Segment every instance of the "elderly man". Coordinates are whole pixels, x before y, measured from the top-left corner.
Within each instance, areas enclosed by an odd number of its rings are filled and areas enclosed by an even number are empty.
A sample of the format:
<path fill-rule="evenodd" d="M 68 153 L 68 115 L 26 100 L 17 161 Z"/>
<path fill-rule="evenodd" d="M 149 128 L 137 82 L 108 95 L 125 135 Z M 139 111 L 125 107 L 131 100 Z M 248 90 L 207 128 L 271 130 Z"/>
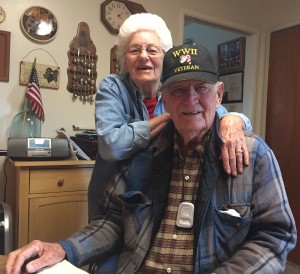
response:
<path fill-rule="evenodd" d="M 278 164 L 273 153 L 262 139 L 250 133 L 245 133 L 248 149 L 250 153 L 250 164 L 244 168 L 244 172 L 233 178 L 224 171 L 220 159 L 221 139 L 218 134 L 216 111 L 222 100 L 223 90 L 223 83 L 219 82 L 209 54 L 204 47 L 193 45 L 183 45 L 169 50 L 164 57 L 163 76 L 161 89 L 164 104 L 171 117 L 156 146 L 151 177 L 149 181 L 141 182 L 140 188 L 126 191 L 127 187 L 122 177 L 122 171 L 109 183 L 101 202 L 101 216 L 82 231 L 63 241 L 53 244 L 36 241 L 10 254 L 7 269 L 8 274 L 17 273 L 25 259 L 36 256 L 41 257 L 27 264 L 26 271 L 33 272 L 45 266 L 54 264 L 66 258 L 77 267 L 101 259 L 105 259 L 121 249 L 121 253 L 115 257 L 116 263 L 112 265 L 106 265 L 105 273 L 197 273 L 201 274 L 212 273 L 224 274 L 251 273 L 281 273 L 284 269 L 288 252 L 295 246 L 296 238 L 295 222 L 288 202 Z M 102 273 L 103 268 L 99 267 L 95 273 Z"/>
<path fill-rule="evenodd" d="M 152 201 L 153 215 L 152 245 L 146 255 L 140 273 L 152 273 L 161 271 L 180 273 L 272 273 L 281 273 L 284 269 L 288 252 L 295 246 L 296 238 L 295 223 L 287 199 L 279 167 L 274 155 L 270 149 L 262 139 L 250 133 L 246 134 L 247 147 L 250 153 L 250 166 L 246 167 L 243 173 L 234 178 L 225 174 L 219 159 L 221 142 L 217 129 L 216 108 L 221 104 L 224 87 L 222 82 L 219 82 L 208 51 L 201 46 L 183 45 L 169 50 L 164 59 L 162 93 L 164 105 L 173 122 L 169 124 L 162 136 L 154 159 L 153 178 L 148 188 L 152 187 L 153 193 L 150 197 Z"/>

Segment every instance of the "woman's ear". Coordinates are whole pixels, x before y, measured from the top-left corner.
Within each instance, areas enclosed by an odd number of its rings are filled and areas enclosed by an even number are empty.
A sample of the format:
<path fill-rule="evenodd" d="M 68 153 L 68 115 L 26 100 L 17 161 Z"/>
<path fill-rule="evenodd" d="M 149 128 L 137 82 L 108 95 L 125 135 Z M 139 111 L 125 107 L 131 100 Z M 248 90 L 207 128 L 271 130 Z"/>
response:
<path fill-rule="evenodd" d="M 222 82 L 217 82 L 217 97 L 216 108 L 220 106 L 221 104 L 224 92 L 224 83 Z"/>
<path fill-rule="evenodd" d="M 127 71 L 127 67 L 125 63 L 124 61 L 122 65 L 120 65 L 122 71 L 127 72 L 128 70 Z"/>

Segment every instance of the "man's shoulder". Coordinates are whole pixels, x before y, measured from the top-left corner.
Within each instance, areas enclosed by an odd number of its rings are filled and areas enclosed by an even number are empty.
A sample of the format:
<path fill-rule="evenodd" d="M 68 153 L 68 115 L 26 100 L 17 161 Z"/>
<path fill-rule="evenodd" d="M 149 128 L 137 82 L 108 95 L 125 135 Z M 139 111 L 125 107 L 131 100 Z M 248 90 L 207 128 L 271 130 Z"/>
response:
<path fill-rule="evenodd" d="M 263 138 L 255 133 L 246 131 L 245 133 L 245 137 L 247 145 L 249 152 L 264 153 L 271 151 L 271 149 Z"/>

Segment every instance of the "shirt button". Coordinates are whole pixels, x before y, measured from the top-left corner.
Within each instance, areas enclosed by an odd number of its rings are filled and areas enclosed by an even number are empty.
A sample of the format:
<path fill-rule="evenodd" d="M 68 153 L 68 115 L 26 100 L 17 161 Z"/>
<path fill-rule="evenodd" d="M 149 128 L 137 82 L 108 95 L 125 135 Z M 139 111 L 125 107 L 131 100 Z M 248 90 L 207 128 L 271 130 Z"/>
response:
<path fill-rule="evenodd" d="M 177 239 L 177 235 L 175 234 L 171 237 L 175 240 Z"/>
<path fill-rule="evenodd" d="M 170 267 L 168 268 L 167 269 L 167 273 L 171 273 L 172 271 Z"/>
<path fill-rule="evenodd" d="M 187 174 L 185 177 L 185 181 L 188 181 L 189 180 L 189 176 Z"/>

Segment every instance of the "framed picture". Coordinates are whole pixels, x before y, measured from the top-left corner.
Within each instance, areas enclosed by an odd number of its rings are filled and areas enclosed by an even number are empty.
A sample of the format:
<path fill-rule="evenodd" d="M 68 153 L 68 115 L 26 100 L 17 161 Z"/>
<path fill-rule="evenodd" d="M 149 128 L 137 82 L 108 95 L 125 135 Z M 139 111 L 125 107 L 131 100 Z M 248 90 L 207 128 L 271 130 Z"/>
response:
<path fill-rule="evenodd" d="M 10 32 L 0 30 L 0 61 L 1 59 L 0 66 L 0 81 L 4 81 L 8 82 L 9 80 L 9 75 L 10 55 Z"/>
<path fill-rule="evenodd" d="M 246 41 L 245 37 L 240 37 L 240 38 L 229 41 L 224 43 L 218 44 L 218 55 L 217 53 L 218 59 L 218 72 L 221 73 L 226 73 L 230 71 L 240 70 L 244 69 L 245 63 L 245 41 Z"/>
<path fill-rule="evenodd" d="M 224 83 L 224 93 L 222 103 L 236 103 L 243 102 L 243 70 L 238 72 L 231 73 L 219 75 L 219 80 Z"/>

